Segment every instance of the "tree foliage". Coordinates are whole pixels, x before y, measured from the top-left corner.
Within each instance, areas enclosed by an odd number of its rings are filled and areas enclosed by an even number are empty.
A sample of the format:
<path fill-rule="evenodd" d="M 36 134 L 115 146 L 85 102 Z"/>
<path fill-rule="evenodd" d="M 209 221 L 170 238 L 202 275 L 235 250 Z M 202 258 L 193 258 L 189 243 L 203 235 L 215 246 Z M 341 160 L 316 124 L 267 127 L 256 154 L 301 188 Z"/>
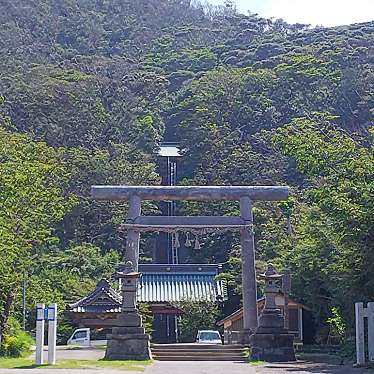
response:
<path fill-rule="evenodd" d="M 62 219 L 64 215 L 75 203 L 75 199 L 70 195 L 63 195 L 63 188 L 68 176 L 68 171 L 62 161 L 61 150 L 49 147 L 44 143 L 32 142 L 28 137 L 18 134 L 12 134 L 0 129 L 0 183 L 1 187 L 0 196 L 0 305 L 0 339 L 8 319 L 15 294 L 19 288 L 22 274 L 30 264 L 30 257 L 37 252 L 38 247 L 55 241 L 53 229 L 53 224 Z"/>
<path fill-rule="evenodd" d="M 295 159 L 298 169 L 304 173 L 311 185 L 305 192 L 305 199 L 308 204 L 306 220 L 302 226 L 300 234 L 303 235 L 297 245 L 309 244 L 309 250 L 303 250 L 304 256 L 309 256 L 310 260 L 302 263 L 310 265 L 314 275 L 315 265 L 324 278 L 320 279 L 320 287 L 325 289 L 325 296 L 332 299 L 344 308 L 346 313 L 351 312 L 354 301 L 367 300 L 372 296 L 373 279 L 372 275 L 373 233 L 373 209 L 374 167 L 373 148 L 347 134 L 330 124 L 329 116 L 317 114 L 311 119 L 301 118 L 295 120 L 288 126 L 280 130 L 275 136 L 275 140 L 286 154 Z"/>
<path fill-rule="evenodd" d="M 180 320 L 180 338 L 181 342 L 195 342 L 196 340 L 198 330 L 209 329 L 215 329 L 216 320 L 219 314 L 219 310 L 216 304 L 206 300 L 195 301 L 185 300 L 173 305 L 177 308 L 180 309 L 183 313 Z"/>
<path fill-rule="evenodd" d="M 122 256 L 125 237 L 116 230 L 127 211 L 127 203 L 101 203 L 90 200 L 89 187 L 96 184 L 154 185 L 160 183 L 157 166 L 157 151 L 162 140 L 180 141 L 183 155 L 179 184 L 225 185 L 291 185 L 292 199 L 280 204 L 258 203 L 254 210 L 258 270 L 270 259 L 280 268 L 291 267 L 294 274 L 294 297 L 312 307 L 317 324 L 324 325 L 331 306 L 339 306 L 347 326 L 351 326 L 352 301 L 372 299 L 372 242 L 373 151 L 369 129 L 372 125 L 374 81 L 373 68 L 373 22 L 329 28 L 287 23 L 278 19 L 266 19 L 254 14 L 240 14 L 231 0 L 224 6 L 215 6 L 195 0 L 43 0 L 37 1 L 5 0 L 0 3 L 0 206 L 0 311 L 3 325 L 13 306 L 20 306 L 20 277 L 24 269 L 29 269 L 28 310 L 38 297 L 46 302 L 57 300 L 63 305 L 87 291 L 100 276 L 108 274 L 114 263 Z M 232 286 L 231 293 L 240 296 L 240 261 L 239 240 L 235 234 L 202 236 L 203 249 L 189 251 L 188 262 L 226 263 L 225 277 Z M 190 202 L 178 205 L 178 214 L 239 215 L 238 203 L 228 202 L 204 204 Z M 141 241 L 142 259 L 149 260 L 152 255 L 151 239 Z M 158 205 L 146 203 L 141 207 L 146 214 L 159 214 Z"/>

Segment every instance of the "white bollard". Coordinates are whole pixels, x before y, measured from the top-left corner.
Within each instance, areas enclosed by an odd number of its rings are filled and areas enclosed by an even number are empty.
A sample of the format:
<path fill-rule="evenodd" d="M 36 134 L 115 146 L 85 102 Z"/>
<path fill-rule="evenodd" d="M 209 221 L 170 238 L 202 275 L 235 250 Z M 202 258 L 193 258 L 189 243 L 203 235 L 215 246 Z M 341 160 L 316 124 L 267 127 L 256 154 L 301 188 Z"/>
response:
<path fill-rule="evenodd" d="M 54 303 L 48 307 L 48 364 L 51 365 L 55 365 L 56 363 L 56 350 L 57 328 L 57 305 L 58 304 Z"/>
<path fill-rule="evenodd" d="M 364 365 L 365 363 L 365 347 L 364 324 L 364 309 L 363 304 L 364 303 L 360 302 L 359 303 L 355 303 L 355 309 L 356 331 L 356 354 L 357 364 L 360 365 Z"/>
<path fill-rule="evenodd" d="M 38 366 L 43 364 L 43 359 L 44 337 L 44 311 L 45 305 L 42 303 L 38 303 L 36 309 L 36 351 L 35 362 Z"/>
<path fill-rule="evenodd" d="M 374 302 L 369 302 L 367 305 L 368 328 L 368 355 L 369 361 L 374 361 Z"/>

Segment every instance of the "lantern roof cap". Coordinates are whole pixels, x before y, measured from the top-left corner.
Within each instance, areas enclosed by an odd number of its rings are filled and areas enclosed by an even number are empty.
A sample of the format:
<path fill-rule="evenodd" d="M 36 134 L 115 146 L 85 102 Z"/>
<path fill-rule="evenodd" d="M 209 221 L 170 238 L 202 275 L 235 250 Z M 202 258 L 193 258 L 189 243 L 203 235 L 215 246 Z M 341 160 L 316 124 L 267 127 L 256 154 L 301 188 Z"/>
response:
<path fill-rule="evenodd" d="M 272 264 L 268 264 L 267 270 L 263 273 L 258 275 L 261 277 L 265 279 L 279 279 L 283 277 L 283 274 L 280 274 L 275 271 Z"/>
<path fill-rule="evenodd" d="M 118 271 L 115 273 L 115 277 L 118 278 L 132 278 L 139 277 L 140 273 L 136 271 L 135 271 L 133 263 L 131 261 L 127 261 L 125 265 L 124 263 L 123 271 Z"/>

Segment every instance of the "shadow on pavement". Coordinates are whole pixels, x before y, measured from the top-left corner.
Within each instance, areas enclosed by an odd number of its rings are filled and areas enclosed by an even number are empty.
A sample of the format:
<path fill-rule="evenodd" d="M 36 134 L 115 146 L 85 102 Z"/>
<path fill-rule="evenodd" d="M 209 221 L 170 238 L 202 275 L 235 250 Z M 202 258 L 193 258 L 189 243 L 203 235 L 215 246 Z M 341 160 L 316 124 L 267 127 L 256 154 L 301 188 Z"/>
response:
<path fill-rule="evenodd" d="M 284 364 L 267 364 L 263 369 L 265 374 L 272 374 L 274 369 L 274 374 L 282 373 L 286 373 L 325 374 L 348 374 L 373 373 L 373 371 L 366 369 L 362 369 L 354 368 L 346 366 L 338 366 L 324 363 L 302 362 L 295 362 L 295 364 L 290 363 Z"/>

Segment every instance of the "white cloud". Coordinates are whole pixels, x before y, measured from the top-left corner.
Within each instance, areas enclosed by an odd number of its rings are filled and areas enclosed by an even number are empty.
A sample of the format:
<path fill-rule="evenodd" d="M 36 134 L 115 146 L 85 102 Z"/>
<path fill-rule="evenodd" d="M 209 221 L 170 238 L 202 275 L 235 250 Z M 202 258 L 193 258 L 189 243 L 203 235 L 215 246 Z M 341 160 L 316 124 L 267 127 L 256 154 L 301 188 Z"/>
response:
<path fill-rule="evenodd" d="M 289 23 L 302 23 L 316 25 L 330 26 L 348 24 L 369 21 L 374 19 L 374 0 L 273 0 L 268 2 L 263 8 L 262 12 L 258 12 L 263 16 L 268 17 L 282 18 Z"/>

